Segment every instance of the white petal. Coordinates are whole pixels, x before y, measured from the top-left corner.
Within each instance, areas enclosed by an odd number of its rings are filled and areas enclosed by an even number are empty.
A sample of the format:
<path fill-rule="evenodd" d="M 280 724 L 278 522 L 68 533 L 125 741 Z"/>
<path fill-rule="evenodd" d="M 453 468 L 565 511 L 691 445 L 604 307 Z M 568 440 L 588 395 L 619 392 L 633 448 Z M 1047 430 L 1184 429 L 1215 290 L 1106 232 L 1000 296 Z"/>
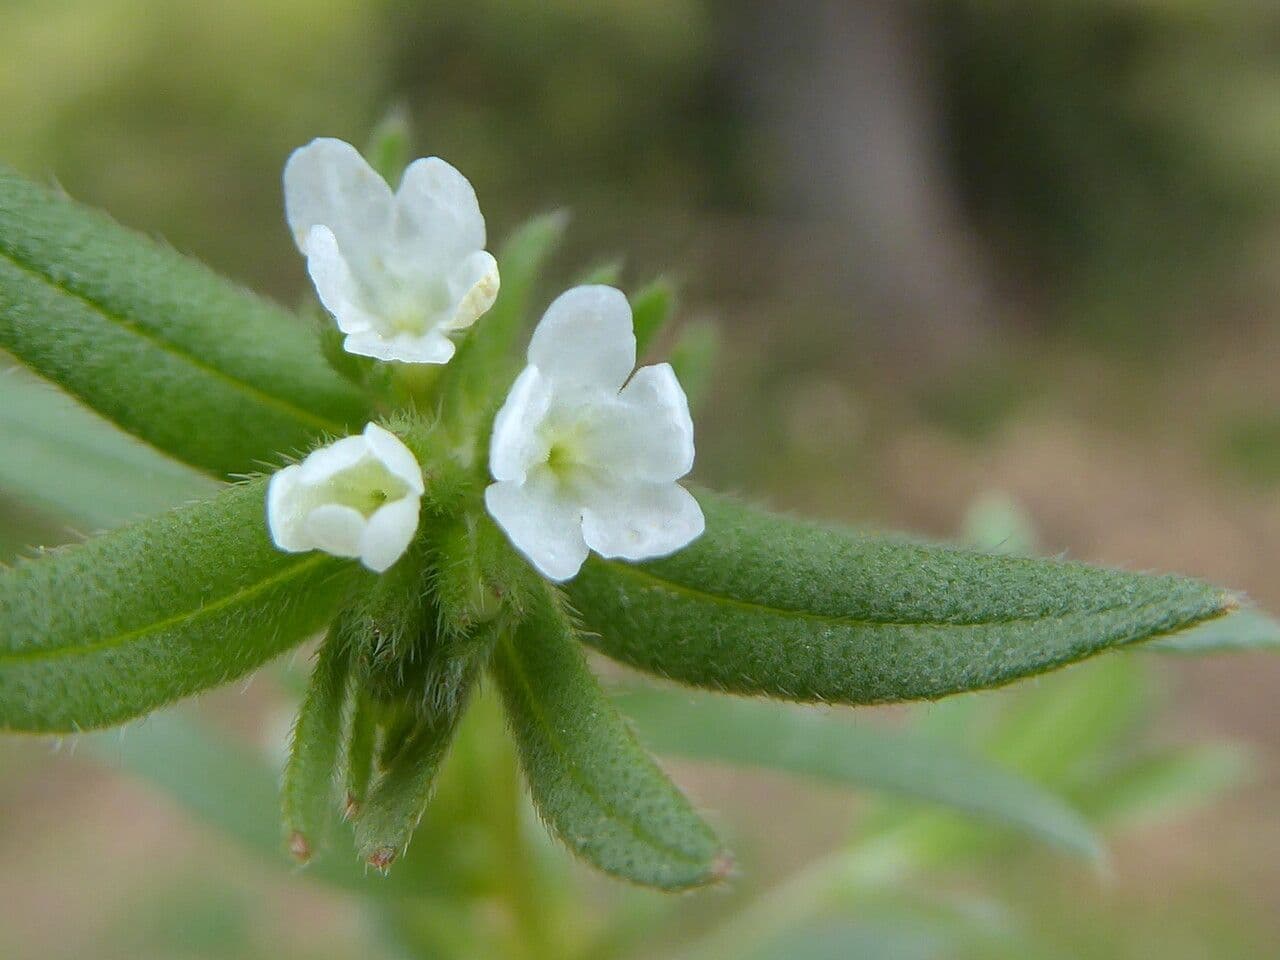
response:
<path fill-rule="evenodd" d="M 544 462 L 548 453 L 546 443 L 540 436 L 539 427 L 549 410 L 552 400 L 551 386 L 536 366 L 528 366 L 516 379 L 503 406 L 495 417 L 490 443 L 490 471 L 495 480 L 523 483 L 532 464 Z"/>
<path fill-rule="evenodd" d="M 340 330 L 349 335 L 372 330 L 377 323 L 364 303 L 364 293 L 338 243 L 331 229 L 323 225 L 316 225 L 309 231 L 307 243 L 307 268 L 320 300 L 326 309 L 335 319 Z"/>
<path fill-rule="evenodd" d="M 374 331 L 357 332 L 346 336 L 343 347 L 346 352 L 385 361 L 398 361 L 408 363 L 426 363 L 443 364 L 449 362 L 456 350 L 456 345 L 444 334 L 434 329 L 422 334 L 398 334 L 392 337 L 387 337 Z"/>
<path fill-rule="evenodd" d="M 576 575 L 589 552 L 582 534 L 580 512 L 576 506 L 556 496 L 554 484 L 522 484 L 501 482 L 490 485 L 485 492 L 485 502 L 490 513 L 515 546 L 545 576 L 554 581 L 565 581 Z"/>
<path fill-rule="evenodd" d="M 410 449 L 396 435 L 377 424 L 372 422 L 366 425 L 363 435 L 370 449 L 380 462 L 393 474 L 405 482 L 419 496 L 425 491 L 421 467 Z"/>
<path fill-rule="evenodd" d="M 285 166 L 284 181 L 286 215 L 295 240 L 304 254 L 310 252 L 311 228 L 317 225 L 327 226 L 336 237 L 339 247 L 346 253 L 357 273 L 361 272 L 366 262 L 384 248 L 390 236 L 394 207 L 393 195 L 388 185 L 368 164 L 354 147 L 338 139 L 320 138 L 293 152 Z"/>
<path fill-rule="evenodd" d="M 288 552 L 298 552 L 309 550 L 312 546 L 303 529 L 305 515 L 297 501 L 301 482 L 301 466 L 291 464 L 274 474 L 269 483 L 267 497 L 267 521 L 270 534 L 276 546 Z"/>
<path fill-rule="evenodd" d="M 623 390 L 617 400 L 596 406 L 586 423 L 582 437 L 586 457 L 603 468 L 628 479 L 650 481 L 675 481 L 692 470 L 694 456 L 693 427 L 686 396 L 669 363 L 640 369 Z"/>
<path fill-rule="evenodd" d="M 417 529 L 420 503 L 417 494 L 385 504 L 372 514 L 365 525 L 359 544 L 358 553 L 363 565 L 379 574 L 392 566 L 403 554 L 412 540 Z"/>
<path fill-rule="evenodd" d="M 439 268 L 444 261 L 456 262 L 470 253 L 483 249 L 486 241 L 485 223 L 472 185 L 460 172 L 439 157 L 417 159 L 406 169 L 395 197 L 395 216 L 394 245 L 399 266 L 406 267 L 405 257 L 417 261 L 417 269 Z"/>
<path fill-rule="evenodd" d="M 590 285 L 572 288 L 559 296 L 548 308 L 533 334 L 528 351 L 528 360 L 554 381 L 558 390 L 618 391 L 635 367 L 636 347 L 630 306 L 621 291 L 608 286 Z"/>
<path fill-rule="evenodd" d="M 603 556 L 639 560 L 667 555 L 687 545 L 704 531 L 705 521 L 700 505 L 685 489 L 674 483 L 646 483 L 593 491 L 591 504 L 583 511 L 582 531 L 587 544 Z"/>
<path fill-rule="evenodd" d="M 450 317 L 440 325 L 446 330 L 459 330 L 467 328 L 491 308 L 498 294 L 499 288 L 498 266 L 494 257 L 486 251 L 480 250 L 469 255 L 449 280 L 450 291 L 455 300 Z"/>
<path fill-rule="evenodd" d="M 369 452 L 369 445 L 364 436 L 358 435 L 341 439 L 330 445 L 317 449 L 307 456 L 300 464 L 300 480 L 307 485 L 314 486 L 322 483 L 341 471 L 354 465 Z"/>
<path fill-rule="evenodd" d="M 328 503 L 318 506 L 310 510 L 305 519 L 305 531 L 311 546 L 340 557 L 358 557 L 361 551 L 361 541 L 367 521 L 357 510 L 344 505 Z"/>

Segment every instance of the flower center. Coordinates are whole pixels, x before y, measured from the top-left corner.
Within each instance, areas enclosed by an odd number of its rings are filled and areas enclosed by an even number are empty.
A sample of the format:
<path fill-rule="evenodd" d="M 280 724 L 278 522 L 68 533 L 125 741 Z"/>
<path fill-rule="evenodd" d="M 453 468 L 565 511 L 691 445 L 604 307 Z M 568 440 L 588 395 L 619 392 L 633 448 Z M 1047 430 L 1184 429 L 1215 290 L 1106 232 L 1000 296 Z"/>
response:
<path fill-rule="evenodd" d="M 353 508 L 367 518 L 387 502 L 400 499 L 409 493 L 410 489 L 407 483 L 387 470 L 383 464 L 375 458 L 367 457 L 333 475 L 323 487 L 324 501 Z"/>

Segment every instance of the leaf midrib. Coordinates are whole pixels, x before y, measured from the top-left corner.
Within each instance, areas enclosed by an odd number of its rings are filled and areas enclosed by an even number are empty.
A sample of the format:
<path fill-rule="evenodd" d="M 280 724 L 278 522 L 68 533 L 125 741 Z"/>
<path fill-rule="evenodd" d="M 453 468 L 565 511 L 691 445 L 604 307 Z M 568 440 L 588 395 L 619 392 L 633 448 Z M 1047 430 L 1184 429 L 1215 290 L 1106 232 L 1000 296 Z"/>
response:
<path fill-rule="evenodd" d="M 705 867 L 706 860 L 664 843 L 649 833 L 631 819 L 622 815 L 613 805 L 603 798 L 587 779 L 583 777 L 555 732 L 553 726 L 539 706 L 532 686 L 510 635 L 505 633 L 500 642 L 507 652 L 507 660 L 520 687 L 527 706 L 554 752 L 561 758 L 564 767 L 570 777 L 595 804 L 600 807 L 611 820 L 622 825 L 637 841 L 686 864 Z"/>
<path fill-rule="evenodd" d="M 126 645 L 147 636 L 218 612 L 237 603 L 250 599 L 278 585 L 331 560 L 327 555 L 316 553 L 277 573 L 192 609 L 175 614 L 152 623 L 84 644 L 0 651 L 0 663 L 26 662 L 57 659 L 73 656 L 86 655 Z"/>
<path fill-rule="evenodd" d="M 59 281 L 36 265 L 21 258 L 11 247 L 0 245 L 0 255 L 15 267 L 56 291 L 79 302 L 111 323 L 173 357 L 247 395 L 259 403 L 276 409 L 310 428 L 317 429 L 341 436 L 347 431 L 345 426 L 297 406 L 292 401 L 267 392 L 257 386 L 203 361 L 144 327 L 110 310 L 91 297 Z"/>

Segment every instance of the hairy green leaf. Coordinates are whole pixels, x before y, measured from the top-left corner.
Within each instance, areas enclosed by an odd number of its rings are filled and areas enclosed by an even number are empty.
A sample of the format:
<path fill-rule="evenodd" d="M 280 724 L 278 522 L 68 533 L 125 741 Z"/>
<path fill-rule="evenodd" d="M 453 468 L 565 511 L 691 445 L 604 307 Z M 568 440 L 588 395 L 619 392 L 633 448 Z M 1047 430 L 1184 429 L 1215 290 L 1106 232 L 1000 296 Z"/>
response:
<path fill-rule="evenodd" d="M 441 767 L 456 732 L 461 710 L 453 710 L 420 720 L 411 730 L 395 753 L 389 769 L 368 794 L 354 821 L 357 851 L 362 860 L 379 869 L 385 869 L 405 851 L 430 799 Z"/>
<path fill-rule="evenodd" d="M 351 662 L 350 649 L 336 624 L 319 649 L 306 693 L 292 731 L 289 757 L 285 767 L 281 790 L 281 803 L 284 826 L 290 850 L 296 859 L 306 862 L 315 854 L 326 837 L 334 816 L 334 785 L 343 728 L 343 708 Z"/>
<path fill-rule="evenodd" d="M 1151 577 L 1069 563 L 989 555 L 831 529 L 775 516 L 705 492 L 699 496 L 707 517 L 707 533 L 669 558 L 638 565 L 592 558 L 567 590 L 591 631 L 585 638 L 606 654 L 644 670 L 697 686 L 797 700 L 858 704 L 935 698 L 962 691 L 996 686 L 1058 667 L 1111 648 L 1152 638 L 1208 620 L 1233 608 L 1234 598 L 1199 582 L 1173 577 Z"/>
<path fill-rule="evenodd" d="M 602 871 L 639 883 L 669 890 L 687 889 L 724 879 L 730 863 L 717 838 L 636 741 L 591 674 L 567 622 L 547 611 L 526 620 L 514 635 L 500 638 L 493 666 L 535 804 L 545 820 L 570 849 Z"/>
<path fill-rule="evenodd" d="M 181 460 L 218 475 L 249 472 L 287 452 L 303 450 L 323 433 L 343 434 L 366 419 L 364 398 L 324 364 L 314 334 L 283 311 L 220 278 L 196 262 L 0 167 L 0 346 L 128 431 Z"/>
<path fill-rule="evenodd" d="M 74 524 L 92 529 L 106 528 L 159 512 L 192 499 L 210 495 L 218 486 L 210 478 L 163 456 L 116 429 L 57 390 L 17 370 L 0 372 L 0 435 L 6 440 L 6 455 L 0 459 L 0 486 L 24 500 Z"/>
<path fill-rule="evenodd" d="M 1258 610 L 1245 608 L 1211 621 L 1154 641 L 1145 648 L 1163 653 L 1200 654 L 1280 649 L 1280 623 Z"/>
<path fill-rule="evenodd" d="M 284 554 L 271 545 L 264 520 L 264 481 L 233 487 L 211 500 L 194 504 L 83 543 L 58 549 L 0 573 L 0 728 L 28 731 L 69 731 L 114 724 L 195 692 L 239 677 L 326 624 L 344 597 L 352 565 L 320 553 Z"/>
<path fill-rule="evenodd" d="M 658 278 L 637 291 L 632 297 L 633 327 L 637 343 L 637 356 L 642 359 L 670 320 L 676 305 L 676 290 L 668 280 Z"/>
<path fill-rule="evenodd" d="M 947 807 L 1022 831 L 1048 844 L 1092 858 L 1100 854 L 1100 843 L 1086 821 L 1057 796 L 964 748 L 906 732 L 850 722 L 848 718 L 797 706 L 651 689 L 630 689 L 614 700 L 637 724 L 642 740 L 655 750 L 691 758 L 775 769 L 850 786 L 882 791 Z"/>

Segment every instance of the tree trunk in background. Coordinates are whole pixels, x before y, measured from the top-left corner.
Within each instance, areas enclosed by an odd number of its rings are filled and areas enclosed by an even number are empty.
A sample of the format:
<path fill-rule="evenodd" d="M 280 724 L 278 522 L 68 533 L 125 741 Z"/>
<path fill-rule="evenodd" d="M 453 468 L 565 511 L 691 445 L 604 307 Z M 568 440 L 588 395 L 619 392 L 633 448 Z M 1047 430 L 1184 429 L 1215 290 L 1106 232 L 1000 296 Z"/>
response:
<path fill-rule="evenodd" d="M 796 264 L 835 295 L 851 299 L 855 322 L 880 322 L 924 358 L 954 358 L 978 347 L 991 327 L 993 303 L 982 250 L 968 231 L 942 157 L 943 124 L 931 91 L 922 9 L 908 0 L 752 0 L 722 9 L 724 23 L 740 23 L 738 38 L 728 37 L 731 71 L 767 141 L 779 205 L 813 231 L 819 263 L 806 243 L 807 264 Z"/>

